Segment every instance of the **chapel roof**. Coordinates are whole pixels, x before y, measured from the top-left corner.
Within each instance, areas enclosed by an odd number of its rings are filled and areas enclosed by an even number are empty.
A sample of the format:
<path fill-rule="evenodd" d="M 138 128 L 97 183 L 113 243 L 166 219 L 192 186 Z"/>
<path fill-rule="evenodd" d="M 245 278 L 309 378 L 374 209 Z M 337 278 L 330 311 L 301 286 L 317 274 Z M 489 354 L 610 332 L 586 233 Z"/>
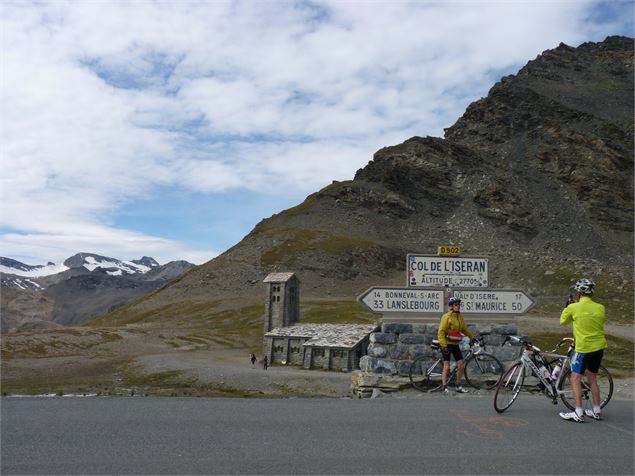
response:
<path fill-rule="evenodd" d="M 285 282 L 292 278 L 296 274 L 292 272 L 273 272 L 268 275 L 265 278 L 263 282 L 267 283 L 272 282 Z"/>
<path fill-rule="evenodd" d="M 287 337 L 308 338 L 303 344 L 304 346 L 319 347 L 353 348 L 369 334 L 377 329 L 377 325 L 347 324 L 297 324 L 297 325 L 273 329 L 265 334 L 265 337 Z"/>

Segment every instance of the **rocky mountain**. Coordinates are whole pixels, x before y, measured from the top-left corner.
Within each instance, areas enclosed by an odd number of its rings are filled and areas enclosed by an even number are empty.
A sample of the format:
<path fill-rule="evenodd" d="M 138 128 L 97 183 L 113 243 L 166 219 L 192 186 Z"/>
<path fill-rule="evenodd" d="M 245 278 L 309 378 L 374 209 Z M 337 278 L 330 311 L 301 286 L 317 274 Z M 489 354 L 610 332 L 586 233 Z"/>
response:
<path fill-rule="evenodd" d="M 110 275 L 137 274 L 142 274 L 146 273 L 152 269 L 161 266 L 153 258 L 145 256 L 139 260 L 125 261 L 113 258 L 106 257 L 90 253 L 79 253 L 66 259 L 62 265 L 58 265 L 52 262 L 48 262 L 47 266 L 41 265 L 28 265 L 9 258 L 0 257 L 0 272 L 4 276 L 16 276 L 34 278 L 40 278 L 47 277 L 62 273 L 69 270 L 78 269 L 92 271 L 98 268 L 105 269 Z M 47 279 L 42 282 L 46 285 Z"/>
<path fill-rule="evenodd" d="M 91 271 L 97 268 L 106 269 L 108 274 L 115 275 L 145 273 L 151 269 L 160 265 L 152 258 L 145 256 L 139 260 L 125 261 L 101 256 L 89 253 L 79 253 L 64 261 L 64 266 L 71 268 L 76 268 L 83 267 Z"/>
<path fill-rule="evenodd" d="M 586 43 L 574 48 L 563 44 L 538 56 L 514 75 L 502 78 L 483 98 L 470 105 L 454 125 L 446 129 L 444 138 L 414 137 L 398 145 L 382 148 L 350 181 L 336 182 L 313 194 L 297 206 L 262 221 L 242 241 L 217 258 L 186 273 L 156 293 L 100 319 L 100 323 L 120 323 L 141 314 L 166 318 L 175 304 L 192 316 L 204 313 L 205 305 L 219 309 L 219 302 L 234 309 L 264 299 L 263 278 L 271 271 L 295 271 L 302 282 L 302 301 L 329 299 L 350 302 L 371 285 L 405 285 L 406 253 L 435 254 L 438 245 L 459 245 L 465 255 L 489 257 L 491 287 L 524 289 L 537 299 L 536 312 L 558 312 L 573 282 L 583 274 L 597 280 L 599 297 L 610 303 L 612 319 L 633 322 L 633 38 L 611 37 L 600 43 Z"/>
<path fill-rule="evenodd" d="M 50 263 L 45 266 L 31 266 L 9 258 L 0 258 L 1 310 L 2 332 L 35 328 L 77 325 L 97 316 L 111 311 L 145 294 L 153 291 L 195 266 L 185 261 L 173 261 L 161 266 L 153 258 L 145 256 L 139 260 L 125 261 L 89 253 L 79 253 L 64 261 L 63 266 Z"/>

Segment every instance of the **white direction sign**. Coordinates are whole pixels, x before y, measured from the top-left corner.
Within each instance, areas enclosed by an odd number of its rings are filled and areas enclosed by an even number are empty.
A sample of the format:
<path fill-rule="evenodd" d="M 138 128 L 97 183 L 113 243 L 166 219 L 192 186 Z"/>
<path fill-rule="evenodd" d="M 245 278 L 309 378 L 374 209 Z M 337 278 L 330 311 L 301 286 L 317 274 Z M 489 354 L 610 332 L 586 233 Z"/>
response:
<path fill-rule="evenodd" d="M 385 313 L 405 313 L 432 314 L 440 316 L 444 310 L 445 291 L 441 289 L 437 290 L 429 289 L 393 288 L 379 288 L 373 287 L 358 297 L 358 302 L 367 307 L 370 311 Z"/>
<path fill-rule="evenodd" d="M 479 257 L 445 257 L 433 255 L 419 255 L 409 254 L 407 257 L 408 287 L 441 287 L 460 288 L 487 287 L 489 283 L 488 259 Z"/>
<path fill-rule="evenodd" d="M 452 294 L 461 299 L 461 314 L 524 314 L 535 305 L 535 301 L 522 290 L 500 289 L 465 289 L 463 290 L 455 290 Z"/>

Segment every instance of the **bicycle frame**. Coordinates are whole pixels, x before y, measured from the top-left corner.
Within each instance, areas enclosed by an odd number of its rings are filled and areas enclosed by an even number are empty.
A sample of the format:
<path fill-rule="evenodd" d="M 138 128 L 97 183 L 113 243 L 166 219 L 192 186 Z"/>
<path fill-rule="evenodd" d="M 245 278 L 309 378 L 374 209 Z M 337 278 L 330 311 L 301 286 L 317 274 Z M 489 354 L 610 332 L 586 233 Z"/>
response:
<path fill-rule="evenodd" d="M 544 391 L 548 397 L 556 399 L 559 393 L 557 389 L 561 378 L 564 373 L 562 371 L 555 382 L 551 377 L 546 377 L 536 364 L 536 360 L 539 360 L 542 365 L 550 371 L 551 371 L 549 364 L 544 359 L 544 354 L 537 348 L 532 346 L 530 349 L 526 347 L 523 351 L 520 361 L 523 363 L 524 369 L 529 371 L 529 375 L 537 377 L 544 387 Z M 560 356 L 556 354 L 550 354 L 550 356 L 566 359 L 566 356 Z"/>
<path fill-rule="evenodd" d="M 556 390 L 561 387 L 561 382 L 565 377 L 567 373 L 567 369 L 571 369 L 571 357 L 575 347 L 575 342 L 573 338 L 565 337 L 560 341 L 552 351 L 546 352 L 539 351 L 543 361 L 543 362 L 550 371 L 552 371 L 552 365 L 558 360 L 561 368 L 559 374 L 554 381 L 554 379 L 550 379 L 553 386 L 553 391 L 551 396 L 558 397 L 568 392 L 564 390 Z M 565 355 L 554 353 L 565 344 L 568 344 L 569 346 Z M 586 383 L 582 381 L 583 391 L 591 390 L 589 387 L 585 388 Z M 544 358 L 549 358 L 554 359 L 548 361 Z M 544 379 L 541 380 L 544 385 Z"/>
<path fill-rule="evenodd" d="M 559 373 L 555 380 L 551 379 L 555 389 L 558 389 L 562 380 L 564 379 L 567 369 L 570 369 L 571 357 L 575 346 L 574 339 L 566 337 L 560 341 L 552 351 L 545 352 L 541 352 L 542 357 L 545 364 L 550 371 L 552 371 L 552 364 L 558 361 L 561 368 Z M 556 351 L 566 343 L 570 344 L 565 355 L 557 354 Z M 556 390 L 556 394 L 557 396 L 566 392 Z M 544 357 L 554 359 L 547 361 Z"/>
<path fill-rule="evenodd" d="M 426 376 L 429 377 L 433 376 L 438 378 L 442 374 L 434 372 L 435 367 L 440 364 L 443 364 L 443 360 L 441 355 L 441 351 L 439 348 L 437 351 L 438 358 L 426 369 Z M 477 355 L 483 351 L 483 346 L 480 345 L 479 340 L 477 342 L 466 351 L 468 352 L 462 351 L 463 357 L 463 361 L 466 362 L 468 358 L 472 355 Z M 454 376 L 457 371 L 457 365 L 451 365 L 448 374 L 448 382 L 450 382 Z M 478 349 L 474 350 L 475 346 Z"/>
<path fill-rule="evenodd" d="M 493 355 L 486 353 L 484 336 L 488 334 L 480 334 L 470 345 L 468 349 L 462 349 L 463 360 L 465 367 L 463 375 L 469 386 L 479 389 L 479 375 L 487 374 L 488 370 L 495 363 L 500 370 L 499 379 L 502 374 L 503 368 L 501 363 Z M 424 374 L 429 381 L 431 377 L 435 378 L 442 377 L 442 369 L 444 362 L 440 353 L 438 349 L 438 358 L 426 369 Z M 454 381 L 458 372 L 458 365 L 452 365 L 449 370 L 447 377 L 447 382 L 450 383 Z M 473 362 L 474 370 L 479 370 L 470 378 L 468 375 L 468 369 Z M 483 364 L 479 359 L 479 355 L 493 360 L 487 364 L 485 360 Z M 491 388 L 498 382 L 498 378 L 493 384 L 485 384 Z"/>
<path fill-rule="evenodd" d="M 510 339 L 521 344 L 522 348 L 520 357 L 518 361 L 522 364 L 524 374 L 528 376 L 533 376 L 537 378 L 542 386 L 538 385 L 541 389 L 547 398 L 551 398 L 554 404 L 557 404 L 557 398 L 565 391 L 558 391 L 561 380 L 566 372 L 564 372 L 565 366 L 569 360 L 570 350 L 567 355 L 562 355 L 551 352 L 544 352 L 527 341 L 514 336 L 508 336 L 503 345 Z M 562 369 L 556 380 L 552 379 L 550 375 L 552 370 L 551 366 L 556 360 L 560 360 Z M 545 367 L 549 372 L 549 376 L 545 376 L 537 363 Z M 522 387 L 536 387 L 536 384 L 527 385 L 525 383 Z M 544 357 L 549 357 L 555 359 L 549 362 Z M 559 345 L 554 350 L 558 350 Z"/>

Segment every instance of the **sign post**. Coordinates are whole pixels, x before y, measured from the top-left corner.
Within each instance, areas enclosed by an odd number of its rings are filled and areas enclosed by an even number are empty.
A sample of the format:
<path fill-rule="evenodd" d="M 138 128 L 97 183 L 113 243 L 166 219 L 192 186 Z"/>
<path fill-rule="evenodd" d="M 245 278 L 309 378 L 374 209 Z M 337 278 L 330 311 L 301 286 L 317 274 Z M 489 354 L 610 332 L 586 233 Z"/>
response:
<path fill-rule="evenodd" d="M 480 257 L 471 257 L 427 255 L 408 254 L 407 259 L 408 286 L 413 287 L 487 287 L 489 283 L 489 274 L 488 259 Z"/>
<path fill-rule="evenodd" d="M 443 312 L 444 304 L 445 290 L 441 289 L 418 289 L 391 287 L 387 288 L 371 287 L 357 298 L 359 302 L 373 312 L 388 313 L 410 313 L 439 315 Z"/>
<path fill-rule="evenodd" d="M 455 290 L 452 294 L 461 300 L 461 314 L 467 314 L 520 315 L 525 313 L 535 305 L 535 301 L 522 290 L 506 289 L 467 289 Z"/>

